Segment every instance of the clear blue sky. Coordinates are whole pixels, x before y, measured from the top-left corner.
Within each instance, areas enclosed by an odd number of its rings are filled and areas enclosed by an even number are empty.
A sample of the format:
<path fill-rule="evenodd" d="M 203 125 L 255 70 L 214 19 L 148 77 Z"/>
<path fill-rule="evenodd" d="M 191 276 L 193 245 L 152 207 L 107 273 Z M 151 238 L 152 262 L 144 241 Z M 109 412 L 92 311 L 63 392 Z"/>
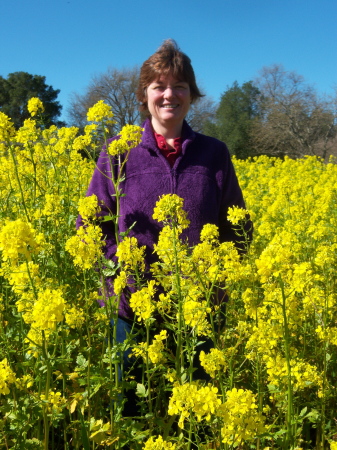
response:
<path fill-rule="evenodd" d="M 331 0 L 118 0 L 0 0 L 0 34 L 1 38 L 0 63 L 0 74 L 4 77 L 17 70 L 46 76 L 46 83 L 61 91 L 58 98 L 63 107 L 62 119 L 67 120 L 66 112 L 71 92 L 83 93 L 92 76 L 105 71 L 109 67 L 123 68 L 139 65 L 158 48 L 165 38 L 174 38 L 183 51 L 190 56 L 199 82 L 206 93 L 218 101 L 222 93 L 237 80 L 240 84 L 255 78 L 261 68 L 275 63 L 283 64 L 286 70 L 293 70 L 299 73 L 321 93 L 332 94 L 337 82 L 337 0 Z"/>

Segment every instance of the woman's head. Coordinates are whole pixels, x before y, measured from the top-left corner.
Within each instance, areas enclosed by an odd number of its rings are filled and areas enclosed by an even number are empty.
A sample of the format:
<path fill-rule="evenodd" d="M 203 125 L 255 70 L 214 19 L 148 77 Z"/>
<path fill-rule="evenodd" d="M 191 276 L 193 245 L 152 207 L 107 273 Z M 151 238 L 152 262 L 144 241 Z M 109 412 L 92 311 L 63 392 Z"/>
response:
<path fill-rule="evenodd" d="M 143 111 L 148 111 L 147 104 L 147 88 L 152 82 L 157 80 L 162 76 L 172 76 L 177 80 L 187 82 L 190 88 L 191 102 L 193 102 L 202 96 L 196 82 L 194 71 L 192 67 L 190 58 L 180 50 L 174 40 L 169 39 L 164 41 L 160 48 L 143 63 L 140 72 L 140 77 L 137 92 L 137 99 L 140 101 Z"/>

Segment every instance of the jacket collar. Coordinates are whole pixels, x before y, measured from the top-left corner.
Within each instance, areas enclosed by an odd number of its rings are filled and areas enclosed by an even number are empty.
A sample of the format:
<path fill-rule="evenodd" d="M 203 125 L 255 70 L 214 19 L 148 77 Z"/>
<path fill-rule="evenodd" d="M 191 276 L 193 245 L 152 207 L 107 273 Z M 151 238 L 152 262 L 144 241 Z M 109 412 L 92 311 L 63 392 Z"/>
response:
<path fill-rule="evenodd" d="M 144 131 L 142 137 L 141 146 L 155 151 L 160 153 L 160 151 L 157 147 L 155 136 L 154 136 L 150 118 L 148 118 L 142 125 Z M 187 146 L 195 139 L 196 134 L 184 119 L 182 130 L 182 154 L 184 154 Z"/>

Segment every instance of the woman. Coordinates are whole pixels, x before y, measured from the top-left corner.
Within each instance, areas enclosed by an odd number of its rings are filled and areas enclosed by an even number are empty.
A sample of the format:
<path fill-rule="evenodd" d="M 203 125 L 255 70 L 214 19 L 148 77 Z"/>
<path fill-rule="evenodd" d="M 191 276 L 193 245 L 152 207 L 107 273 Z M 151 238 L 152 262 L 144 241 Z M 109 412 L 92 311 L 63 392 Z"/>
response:
<path fill-rule="evenodd" d="M 149 266 L 154 260 L 153 245 L 157 240 L 161 227 L 152 217 L 154 207 L 159 197 L 173 192 L 184 199 L 184 208 L 187 212 L 190 225 L 183 235 L 192 246 L 199 242 L 200 231 L 205 223 L 212 223 L 219 227 L 221 242 L 230 241 L 237 242 L 238 238 L 227 219 L 228 207 L 235 206 L 245 208 L 243 197 L 226 145 L 216 139 L 194 132 L 184 120 L 192 103 L 202 96 L 197 86 L 193 69 L 189 57 L 181 52 L 174 41 L 168 39 L 141 67 L 137 97 L 148 117 L 143 125 L 144 131 L 141 144 L 131 151 L 125 167 L 125 180 L 122 184 L 123 195 L 121 202 L 119 225 L 120 232 L 124 232 L 135 223 L 130 234 L 137 238 L 140 246 L 146 245 L 146 261 Z M 96 194 L 102 206 L 102 214 L 109 214 L 115 210 L 113 186 L 108 173 L 107 154 L 103 151 L 100 156 L 87 195 Z M 114 232 L 111 222 L 102 222 L 102 229 L 107 241 L 104 250 L 107 259 L 113 259 L 116 249 Z M 127 301 L 124 297 L 121 302 L 119 314 L 121 318 L 132 319 L 133 315 Z"/>
<path fill-rule="evenodd" d="M 207 222 L 219 226 L 220 242 L 229 241 L 235 242 L 238 238 L 227 219 L 228 208 L 232 206 L 245 207 L 243 198 L 228 151 L 224 143 L 193 131 L 185 120 L 191 104 L 202 96 L 197 86 L 193 69 L 189 58 L 181 52 L 174 41 L 168 39 L 141 67 L 137 97 L 148 117 L 143 126 L 144 130 L 141 143 L 131 151 L 125 167 L 125 180 L 122 184 L 122 190 L 125 195 L 121 198 L 119 224 L 119 231 L 124 232 L 133 225 L 130 235 L 137 238 L 140 246 L 146 246 L 146 262 L 148 266 L 154 261 L 153 244 L 157 241 L 161 227 L 152 217 L 154 206 L 161 195 L 172 193 L 176 194 L 184 199 L 184 208 L 187 212 L 190 225 L 183 235 L 192 246 L 198 243 L 201 229 Z M 115 210 L 113 186 L 108 173 L 107 154 L 103 151 L 100 156 L 87 195 L 96 194 L 102 206 L 102 214 L 109 214 Z M 125 296 L 122 296 L 119 308 L 119 318 L 117 326 L 117 340 L 123 341 L 130 329 L 133 317 L 133 313 Z M 114 230 L 110 222 L 102 222 L 103 233 L 106 237 L 105 257 L 113 260 L 116 249 Z"/>

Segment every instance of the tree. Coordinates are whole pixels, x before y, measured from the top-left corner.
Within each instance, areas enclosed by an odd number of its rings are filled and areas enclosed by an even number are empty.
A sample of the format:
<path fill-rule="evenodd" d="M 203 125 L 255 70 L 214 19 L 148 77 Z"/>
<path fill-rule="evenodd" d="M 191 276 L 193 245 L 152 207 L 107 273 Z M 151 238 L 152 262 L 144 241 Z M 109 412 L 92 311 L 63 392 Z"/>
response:
<path fill-rule="evenodd" d="M 68 110 L 68 116 L 72 125 L 74 125 L 82 129 L 87 123 L 86 117 L 88 109 L 92 106 L 99 100 L 103 100 L 112 107 L 116 124 L 110 131 L 111 133 L 118 132 L 125 124 L 138 124 L 140 120 L 139 103 L 136 98 L 136 92 L 140 70 L 136 67 L 128 69 L 123 69 L 109 68 L 106 72 L 93 77 L 84 94 L 74 93 L 70 102 L 70 106 Z"/>
<path fill-rule="evenodd" d="M 30 117 L 27 107 L 28 100 L 33 97 L 37 97 L 43 102 L 44 106 L 43 120 L 45 125 L 49 126 L 53 124 L 58 125 L 65 125 L 57 120 L 61 113 L 62 107 L 56 99 L 60 91 L 46 84 L 46 76 L 32 75 L 26 72 L 15 72 L 10 74 L 6 78 L 0 77 L 0 110 L 11 118 L 15 126 L 19 127 L 23 125 L 24 120 Z"/>
<path fill-rule="evenodd" d="M 282 65 L 274 65 L 263 68 L 256 83 L 261 93 L 259 101 L 262 115 L 255 123 L 252 133 L 254 146 L 259 153 L 281 156 L 287 155 L 291 157 L 301 157 L 305 155 L 318 155 L 325 158 L 329 152 L 330 147 L 336 134 L 336 115 L 333 102 L 320 98 L 313 87 L 305 83 L 303 77 L 295 72 L 286 71 Z"/>
<path fill-rule="evenodd" d="M 214 101 L 210 97 L 204 96 L 199 99 L 192 104 L 186 118 L 187 121 L 194 131 L 204 133 L 207 122 L 213 122 L 215 118 L 216 108 Z"/>
<path fill-rule="evenodd" d="M 240 158 L 244 158 L 252 154 L 251 131 L 254 119 L 260 115 L 258 99 L 259 97 L 259 89 L 250 81 L 245 83 L 241 86 L 236 82 L 222 94 L 214 122 L 208 122 L 205 127 L 206 133 L 219 139 L 226 143 L 231 153 Z"/>

